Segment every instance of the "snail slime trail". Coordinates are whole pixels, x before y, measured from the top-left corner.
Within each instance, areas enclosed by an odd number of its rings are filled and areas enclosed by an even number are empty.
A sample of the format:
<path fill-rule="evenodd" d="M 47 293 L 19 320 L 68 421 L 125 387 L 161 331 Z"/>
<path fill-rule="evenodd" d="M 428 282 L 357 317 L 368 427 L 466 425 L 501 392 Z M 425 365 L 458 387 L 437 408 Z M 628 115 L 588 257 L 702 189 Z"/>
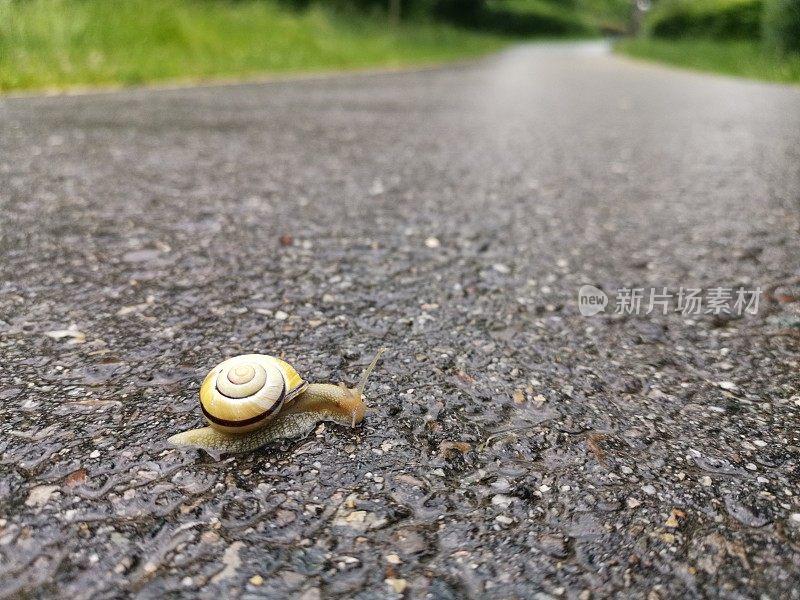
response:
<path fill-rule="evenodd" d="M 321 421 L 329 421 L 352 427 L 364 420 L 366 408 L 363 398 L 365 386 L 383 351 L 379 349 L 356 387 L 349 388 L 345 385 L 310 383 L 304 380 L 291 365 L 273 356 L 260 354 L 240 355 L 224 361 L 211 370 L 202 383 L 200 391 L 200 408 L 209 426 L 183 432 L 172 436 L 168 440 L 172 445 L 197 447 L 218 458 L 221 454 L 249 452 L 273 441 L 307 435 Z"/>

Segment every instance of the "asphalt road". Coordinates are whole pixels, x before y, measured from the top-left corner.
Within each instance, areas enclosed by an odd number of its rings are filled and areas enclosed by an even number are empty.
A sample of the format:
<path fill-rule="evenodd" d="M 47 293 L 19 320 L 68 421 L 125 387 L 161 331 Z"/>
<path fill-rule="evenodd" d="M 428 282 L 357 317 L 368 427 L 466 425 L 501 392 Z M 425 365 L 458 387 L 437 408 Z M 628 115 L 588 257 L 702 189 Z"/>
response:
<path fill-rule="evenodd" d="M 800 217 L 800 89 L 682 72 L 612 57 L 599 44 L 519 47 L 470 65 L 413 72 L 359 75 L 219 87 L 0 100 L 0 596 L 91 598 L 472 598 L 800 598 Z M 220 359 L 243 352 L 281 354 L 312 381 L 352 382 L 380 346 L 388 348 L 367 391 L 372 412 L 357 430 L 326 424 L 307 438 L 216 461 L 198 450 L 170 448 L 166 438 L 202 422 L 196 398 L 200 379 Z M 616 314 L 614 303 L 621 287 L 677 291 L 683 288 L 762 288 L 757 314 Z M 578 288 L 595 284 L 613 297 L 605 312 L 589 318 L 578 313 Z"/>

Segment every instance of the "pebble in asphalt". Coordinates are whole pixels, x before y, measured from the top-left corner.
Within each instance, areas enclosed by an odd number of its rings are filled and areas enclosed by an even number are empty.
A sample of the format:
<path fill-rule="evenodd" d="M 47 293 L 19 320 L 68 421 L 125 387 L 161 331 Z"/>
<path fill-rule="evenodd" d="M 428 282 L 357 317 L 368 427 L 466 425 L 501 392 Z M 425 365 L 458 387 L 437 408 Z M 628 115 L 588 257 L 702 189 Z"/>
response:
<path fill-rule="evenodd" d="M 251 85 L 0 100 L 0 597 L 37 597 L 448 598 L 743 597 L 800 597 L 800 390 L 798 384 L 800 89 L 657 68 L 611 56 L 598 44 L 517 47 L 474 64 L 408 73 L 357 75 Z M 372 411 L 361 429 L 324 425 L 309 436 L 217 462 L 199 451 L 168 447 L 167 436 L 201 423 L 196 396 L 204 372 L 226 356 L 257 351 L 282 355 L 313 381 L 353 381 L 379 345 L 388 349 L 367 392 Z M 585 283 L 610 291 L 625 287 L 762 287 L 757 315 L 668 314 L 580 316 L 576 291 Z"/>

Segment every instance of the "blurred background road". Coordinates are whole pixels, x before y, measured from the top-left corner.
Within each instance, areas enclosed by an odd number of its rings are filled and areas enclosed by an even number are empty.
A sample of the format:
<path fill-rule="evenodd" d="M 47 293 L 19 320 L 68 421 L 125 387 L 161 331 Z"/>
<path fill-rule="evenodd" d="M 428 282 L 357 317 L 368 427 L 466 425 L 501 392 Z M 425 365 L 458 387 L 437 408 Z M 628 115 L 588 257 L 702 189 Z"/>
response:
<path fill-rule="evenodd" d="M 477 62 L 413 72 L 351 75 L 251 85 L 0 99 L 0 472 L 0 597 L 220 596 L 241 597 L 443 598 L 740 597 L 797 598 L 800 556 L 798 321 L 800 146 L 800 89 L 651 67 L 609 54 L 605 43 L 519 45 Z M 326 425 L 307 438 L 216 462 L 200 452 L 167 447 L 167 436 L 201 423 L 196 397 L 200 379 L 218 360 L 242 352 L 281 354 L 312 381 L 352 381 L 380 345 L 388 349 L 367 392 L 373 411 L 359 430 Z M 625 287 L 762 288 L 757 315 L 578 314 L 577 291 L 586 282 L 610 292 Z"/>

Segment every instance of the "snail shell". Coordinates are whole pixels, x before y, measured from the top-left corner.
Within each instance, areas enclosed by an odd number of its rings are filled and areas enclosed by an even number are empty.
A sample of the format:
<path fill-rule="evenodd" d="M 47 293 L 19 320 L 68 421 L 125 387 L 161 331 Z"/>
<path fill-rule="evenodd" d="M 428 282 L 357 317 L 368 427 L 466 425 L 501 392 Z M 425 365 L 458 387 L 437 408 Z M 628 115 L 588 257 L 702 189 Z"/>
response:
<path fill-rule="evenodd" d="M 206 376 L 200 391 L 200 403 L 203 414 L 211 427 L 225 433 L 242 433 L 263 427 L 264 423 L 275 417 L 285 403 L 289 402 L 305 390 L 308 385 L 291 365 L 273 356 L 258 354 L 249 354 L 234 357 L 221 363 Z"/>

